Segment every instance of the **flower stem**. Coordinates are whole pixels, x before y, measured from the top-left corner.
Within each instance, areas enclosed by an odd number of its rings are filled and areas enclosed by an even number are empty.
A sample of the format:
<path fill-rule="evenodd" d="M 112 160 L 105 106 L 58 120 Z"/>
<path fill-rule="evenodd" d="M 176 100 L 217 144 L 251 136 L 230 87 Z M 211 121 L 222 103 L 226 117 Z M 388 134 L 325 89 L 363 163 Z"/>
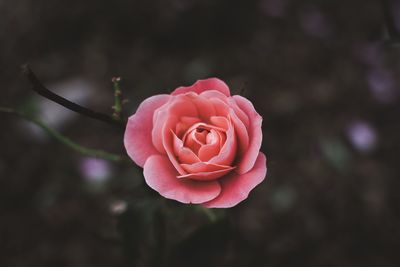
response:
<path fill-rule="evenodd" d="M 121 77 L 113 77 L 112 80 L 114 91 L 114 102 L 113 111 L 114 109 L 113 118 L 116 120 L 122 120 L 121 114 L 122 112 L 122 99 L 121 101 L 122 92 L 120 86 Z"/>
<path fill-rule="evenodd" d="M 0 112 L 16 115 L 29 121 L 35 124 L 45 131 L 48 135 L 52 137 L 56 140 L 74 150 L 84 155 L 100 158 L 111 161 L 120 162 L 129 161 L 125 156 L 109 153 L 102 150 L 93 149 L 82 146 L 74 142 L 70 139 L 66 137 L 59 132 L 49 127 L 44 123 L 40 120 L 36 118 L 21 111 L 16 110 L 9 108 L 4 107 L 0 107 Z"/>
<path fill-rule="evenodd" d="M 22 71 L 24 75 L 28 78 L 32 85 L 32 90 L 33 90 L 40 95 L 58 104 L 63 106 L 68 109 L 90 118 L 98 120 L 112 125 L 117 126 L 123 129 L 125 128 L 126 122 L 120 119 L 116 119 L 116 118 L 107 114 L 100 113 L 79 105 L 68 100 L 56 94 L 45 87 L 36 76 L 30 68 L 28 64 L 22 66 Z"/>
<path fill-rule="evenodd" d="M 217 216 L 213 210 L 208 208 L 206 208 L 200 205 L 197 205 L 196 207 L 198 211 L 202 212 L 209 220 L 212 224 L 213 223 L 217 221 Z"/>

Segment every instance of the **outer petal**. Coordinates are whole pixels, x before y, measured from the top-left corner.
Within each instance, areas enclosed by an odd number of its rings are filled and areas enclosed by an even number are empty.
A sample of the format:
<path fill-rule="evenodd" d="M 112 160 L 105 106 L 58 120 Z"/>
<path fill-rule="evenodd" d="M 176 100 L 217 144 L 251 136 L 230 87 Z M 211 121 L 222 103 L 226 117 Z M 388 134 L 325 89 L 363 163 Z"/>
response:
<path fill-rule="evenodd" d="M 177 178 L 178 173 L 177 172 L 170 162 L 167 156 L 161 155 L 154 155 L 148 158 L 144 166 L 144 176 L 147 184 L 166 198 L 176 200 L 183 203 L 192 203 L 197 204 L 206 202 L 215 198 L 221 193 L 221 187 L 219 183 L 215 181 L 201 182 Z"/>
<path fill-rule="evenodd" d="M 250 142 L 246 151 L 241 158 L 238 164 L 237 172 L 241 174 L 249 171 L 253 166 L 257 158 L 258 152 L 260 149 L 262 141 L 262 117 L 256 112 L 254 107 L 250 101 L 243 97 L 236 95 L 232 96 L 240 108 L 246 113 L 250 120 L 250 125 L 248 130 L 249 140 Z"/>
<path fill-rule="evenodd" d="M 199 80 L 194 84 L 191 86 L 184 87 L 180 87 L 174 90 L 171 94 L 172 95 L 177 95 L 189 92 L 194 92 L 198 94 L 202 93 L 204 91 L 211 90 L 215 90 L 219 91 L 225 95 L 226 96 L 230 96 L 230 91 L 228 86 L 221 80 L 217 78 L 208 78 L 210 79 Z"/>
<path fill-rule="evenodd" d="M 211 89 L 212 90 L 207 90 L 202 92 L 200 95 L 208 99 L 216 98 L 221 100 L 227 104 L 228 104 L 228 96 L 220 91 L 219 90 Z"/>
<path fill-rule="evenodd" d="M 267 171 L 266 162 L 266 157 L 261 151 L 258 155 L 256 162 L 253 168 L 248 172 L 244 174 L 239 174 L 235 172 L 232 172 L 225 177 L 221 179 L 221 183 L 222 189 L 220 195 L 214 199 L 206 203 L 203 203 L 203 206 L 210 208 L 227 208 L 232 207 L 236 205 L 248 197 L 250 191 L 256 187 L 260 183 L 264 180 Z"/>
<path fill-rule="evenodd" d="M 149 156 L 159 153 L 153 145 L 151 135 L 152 130 L 153 126 L 153 115 L 154 111 L 163 105 L 168 102 L 171 97 L 170 95 L 155 95 L 143 101 L 138 108 L 135 114 L 131 116 L 128 120 L 127 126 L 125 131 L 124 140 L 124 144 L 128 154 L 133 161 L 138 165 L 142 167 Z"/>
<path fill-rule="evenodd" d="M 228 100 L 229 106 L 233 109 L 235 113 L 238 117 L 243 123 L 246 127 L 249 127 L 250 121 L 249 123 L 249 118 L 245 113 L 244 111 L 239 108 L 234 98 L 229 98 Z"/>

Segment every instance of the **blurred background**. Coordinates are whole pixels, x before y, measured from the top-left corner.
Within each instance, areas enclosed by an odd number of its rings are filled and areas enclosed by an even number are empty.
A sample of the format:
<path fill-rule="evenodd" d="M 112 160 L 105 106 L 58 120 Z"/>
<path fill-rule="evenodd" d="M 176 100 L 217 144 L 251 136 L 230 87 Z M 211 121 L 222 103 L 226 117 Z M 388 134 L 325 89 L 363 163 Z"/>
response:
<path fill-rule="evenodd" d="M 400 229 L 399 104 L 400 50 L 395 35 L 389 36 L 386 23 L 390 21 L 389 32 L 400 31 L 400 1 L 356 0 L 349 1 L 317 0 L 251 0 L 243 1 L 213 0 L 96 1 L 26 0 L 10 1 L 0 0 L 0 105 L 27 110 L 79 144 L 120 154 L 125 153 L 122 142 L 123 130 L 77 115 L 33 93 L 27 80 L 21 74 L 19 66 L 27 61 L 47 87 L 70 100 L 111 115 L 113 102 L 112 76 L 121 76 L 124 97 L 130 100 L 124 107 L 126 115 L 132 114 L 140 102 L 151 95 L 169 92 L 181 85 L 189 85 L 202 78 L 219 77 L 229 85 L 232 92 L 249 98 L 263 117 L 263 149 L 268 159 L 268 178 L 253 191 L 248 199 L 232 209 L 217 212 L 219 220 L 212 223 L 196 208 L 163 199 L 145 185 L 139 169 L 130 164 L 117 164 L 80 155 L 50 138 L 31 124 L 19 118 L 0 113 L 0 266 L 272 266 L 399 266 Z M 383 3 L 387 4 L 387 17 L 383 16 Z"/>

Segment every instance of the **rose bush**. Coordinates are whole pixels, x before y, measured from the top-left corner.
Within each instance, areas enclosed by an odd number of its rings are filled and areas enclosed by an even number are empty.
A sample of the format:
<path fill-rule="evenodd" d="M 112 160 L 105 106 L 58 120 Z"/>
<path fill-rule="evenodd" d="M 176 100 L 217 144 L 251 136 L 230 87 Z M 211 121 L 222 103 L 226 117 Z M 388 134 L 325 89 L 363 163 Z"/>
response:
<path fill-rule="evenodd" d="M 125 132 L 124 141 L 125 147 L 130 158 L 138 165 L 144 168 L 144 175 L 146 183 L 164 197 L 186 203 L 201 204 L 206 207 L 213 208 L 224 208 L 231 207 L 246 199 L 250 191 L 266 177 L 266 157 L 260 150 L 262 139 L 262 118 L 255 110 L 251 102 L 245 98 L 238 95 L 231 96 L 228 86 L 216 77 L 204 80 L 200 80 L 191 86 L 178 88 L 169 95 L 155 95 L 143 101 L 138 108 L 135 114 L 129 118 Z"/>

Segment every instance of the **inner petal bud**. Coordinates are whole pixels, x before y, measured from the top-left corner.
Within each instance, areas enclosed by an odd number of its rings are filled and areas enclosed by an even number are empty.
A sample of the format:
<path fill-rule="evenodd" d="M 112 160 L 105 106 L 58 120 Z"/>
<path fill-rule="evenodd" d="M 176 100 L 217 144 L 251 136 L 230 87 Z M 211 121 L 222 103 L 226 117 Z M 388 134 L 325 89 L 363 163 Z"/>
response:
<path fill-rule="evenodd" d="M 184 146 L 190 148 L 193 152 L 197 154 L 199 150 L 207 141 L 207 136 L 209 132 L 208 130 L 201 128 L 195 128 L 197 129 L 192 129 L 185 137 L 183 141 L 184 141 Z"/>
<path fill-rule="evenodd" d="M 225 118 L 219 126 L 202 122 L 199 122 L 192 125 L 183 135 L 181 139 L 183 147 L 189 149 L 202 161 L 206 162 L 213 157 L 218 155 L 222 146 L 223 146 L 226 140 L 226 129 L 218 126 L 225 127 L 224 122 Z M 217 121 L 220 117 L 212 117 Z"/>
<path fill-rule="evenodd" d="M 225 135 L 224 133 L 220 133 L 217 131 L 213 129 L 211 129 L 207 136 L 206 140 L 206 144 L 202 145 L 197 154 L 200 160 L 204 161 L 205 162 L 215 156 L 219 153 L 221 147 L 220 142 L 221 135 Z"/>
<path fill-rule="evenodd" d="M 204 129 L 198 128 L 194 131 L 194 137 L 199 143 L 204 144 L 207 142 L 207 137 L 209 133 L 209 131 Z"/>

